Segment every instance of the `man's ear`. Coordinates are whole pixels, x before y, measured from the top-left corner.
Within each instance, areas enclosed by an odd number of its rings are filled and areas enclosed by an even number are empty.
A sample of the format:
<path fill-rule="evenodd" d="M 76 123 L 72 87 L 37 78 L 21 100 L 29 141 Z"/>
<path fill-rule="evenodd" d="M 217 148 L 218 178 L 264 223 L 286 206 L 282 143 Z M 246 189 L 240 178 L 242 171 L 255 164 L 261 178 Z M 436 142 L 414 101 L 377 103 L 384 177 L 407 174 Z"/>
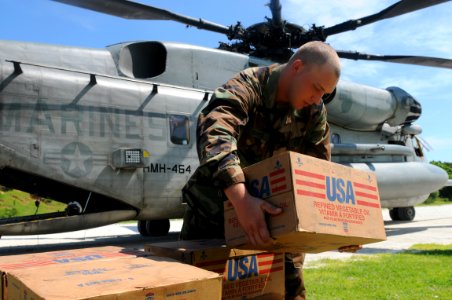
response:
<path fill-rule="evenodd" d="M 292 74 L 295 74 L 301 71 L 301 70 L 304 66 L 304 62 L 301 59 L 297 59 L 293 61 L 291 65 L 291 70 Z"/>

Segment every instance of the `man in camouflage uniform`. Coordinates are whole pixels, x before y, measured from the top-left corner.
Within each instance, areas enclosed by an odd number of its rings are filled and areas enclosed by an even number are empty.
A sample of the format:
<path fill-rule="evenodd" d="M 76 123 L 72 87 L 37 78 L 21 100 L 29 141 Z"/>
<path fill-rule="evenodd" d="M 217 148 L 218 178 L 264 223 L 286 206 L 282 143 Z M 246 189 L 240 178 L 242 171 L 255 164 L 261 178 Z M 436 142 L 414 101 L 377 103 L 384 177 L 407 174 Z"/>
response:
<path fill-rule="evenodd" d="M 252 244 L 260 245 L 270 242 L 270 237 L 265 221 L 265 214 L 278 215 L 282 210 L 261 199 L 251 196 L 246 189 L 242 168 L 270 157 L 279 151 L 290 150 L 327 160 L 331 159 L 330 135 L 325 106 L 322 101 L 323 95 L 333 93 L 340 76 L 340 63 L 336 52 L 329 46 L 321 42 L 310 42 L 301 47 L 292 57 L 287 64 L 247 69 L 237 75 L 215 91 L 211 100 L 199 115 L 197 131 L 197 146 L 200 165 L 183 190 L 183 196 L 188 206 L 181 235 L 182 239 L 224 238 L 223 202 L 229 198 L 235 209 L 240 223 Z M 304 258 L 304 254 L 286 254 L 286 299 L 304 299 L 305 295 L 301 269 Z"/>

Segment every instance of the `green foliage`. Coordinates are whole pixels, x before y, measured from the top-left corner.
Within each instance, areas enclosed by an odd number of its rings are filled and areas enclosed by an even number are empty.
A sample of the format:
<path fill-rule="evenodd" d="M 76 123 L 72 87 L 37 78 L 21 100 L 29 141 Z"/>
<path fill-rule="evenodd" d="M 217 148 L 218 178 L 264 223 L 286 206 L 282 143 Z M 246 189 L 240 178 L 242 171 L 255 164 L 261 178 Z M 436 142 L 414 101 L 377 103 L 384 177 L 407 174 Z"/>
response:
<path fill-rule="evenodd" d="M 442 190 L 431 193 L 425 202 L 419 205 L 436 205 L 451 204 L 451 202 L 450 198 L 444 196 L 443 192 L 442 194 L 443 189 L 444 189 L 448 188 L 446 187 L 442 189 Z"/>
<path fill-rule="evenodd" d="M 394 254 L 381 254 L 357 259 L 339 260 L 324 260 L 317 263 L 318 267 L 304 269 L 308 299 L 315 299 L 449 299 L 452 292 L 452 245 L 416 245 L 407 251 Z"/>
<path fill-rule="evenodd" d="M 448 186 L 449 187 L 443 187 L 439 192 L 439 197 L 445 198 L 449 200 L 450 201 L 452 201 L 452 187 Z"/>
<path fill-rule="evenodd" d="M 425 204 L 447 204 L 451 202 L 452 200 L 452 187 L 443 187 L 442 189 L 437 192 L 435 192 L 431 193 L 429 197 L 424 203 Z M 443 169 L 448 173 L 449 179 L 452 179 L 452 163 L 448 162 L 435 161 L 431 161 L 430 163 L 439 167 Z"/>
<path fill-rule="evenodd" d="M 442 168 L 443 169 L 448 173 L 449 177 L 449 179 L 452 179 L 452 163 L 450 162 L 432 161 L 430 163 L 437 166 Z"/>
<path fill-rule="evenodd" d="M 3 216 L 0 215 L 0 217 L 5 218 L 9 218 L 17 216 L 17 209 L 14 207 L 8 207 L 6 208 L 5 208 L 3 212 Z"/>
<path fill-rule="evenodd" d="M 436 202 L 438 200 L 439 196 L 439 191 L 435 191 L 437 192 L 433 192 L 429 195 L 428 199 L 422 204 L 432 204 Z"/>
<path fill-rule="evenodd" d="M 0 218 L 9 218 L 19 216 L 35 215 L 36 211 L 35 203 L 36 197 L 24 192 L 16 190 L 5 188 L 0 186 Z M 67 205 L 48 199 L 43 199 L 40 204 L 38 211 L 38 213 L 46 213 L 50 212 L 63 211 Z"/>

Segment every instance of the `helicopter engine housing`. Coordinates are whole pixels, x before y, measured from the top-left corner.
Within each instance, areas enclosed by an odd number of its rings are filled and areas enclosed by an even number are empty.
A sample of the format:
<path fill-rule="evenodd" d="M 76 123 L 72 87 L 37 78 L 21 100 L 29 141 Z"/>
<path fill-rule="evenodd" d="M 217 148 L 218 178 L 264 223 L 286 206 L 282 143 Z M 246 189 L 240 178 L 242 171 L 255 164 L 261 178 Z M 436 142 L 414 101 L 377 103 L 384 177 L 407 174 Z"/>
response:
<path fill-rule="evenodd" d="M 339 81 L 335 97 L 327 105 L 329 121 L 332 123 L 345 128 L 360 131 L 375 131 L 380 129 L 385 122 L 392 126 L 410 124 L 419 118 L 421 114 L 421 104 L 412 96 L 401 88 L 395 87 L 390 87 L 386 89 L 380 89 L 346 81 Z"/>

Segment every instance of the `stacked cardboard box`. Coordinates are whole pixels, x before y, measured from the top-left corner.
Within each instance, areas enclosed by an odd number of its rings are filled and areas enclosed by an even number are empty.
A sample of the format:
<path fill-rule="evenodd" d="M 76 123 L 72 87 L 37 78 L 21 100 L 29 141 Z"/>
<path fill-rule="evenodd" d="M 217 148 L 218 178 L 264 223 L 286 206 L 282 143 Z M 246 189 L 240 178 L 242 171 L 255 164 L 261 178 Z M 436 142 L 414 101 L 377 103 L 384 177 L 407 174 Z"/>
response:
<path fill-rule="evenodd" d="M 149 244 L 145 246 L 145 250 L 155 255 L 173 258 L 185 263 L 211 271 L 219 273 L 223 275 L 223 286 L 222 299 L 284 299 L 285 295 L 284 282 L 284 255 L 259 251 L 245 250 L 227 248 L 222 240 L 199 240 L 195 241 L 184 241 L 161 243 Z"/>
<path fill-rule="evenodd" d="M 24 299 L 144 299 L 148 300 L 159 299 L 221 299 L 221 278 L 218 274 L 190 266 L 171 259 L 149 256 L 128 252 L 116 247 L 106 247 L 27 255 L 23 255 L 4 257 L 0 259 L 0 268 L 3 272 L 4 288 L 3 299 L 15 300 Z"/>
<path fill-rule="evenodd" d="M 0 272 L 1 276 L 0 295 L 1 299 L 7 299 L 7 274 L 10 272 L 25 269 L 37 268 L 46 266 L 70 264 L 78 262 L 113 259 L 118 257 L 131 256 L 136 256 L 140 254 L 140 252 L 132 249 L 125 249 L 118 247 L 103 247 L 99 248 L 89 248 L 58 251 L 6 256 L 0 257 Z"/>
<path fill-rule="evenodd" d="M 274 241 L 263 249 L 274 251 L 317 253 L 351 245 L 359 245 L 382 241 L 386 239 L 376 178 L 374 174 L 292 152 L 285 152 L 244 169 L 249 192 L 256 196 L 264 199 L 285 210 L 281 215 L 268 217 L 268 226 Z M 230 202 L 225 202 L 225 232 L 227 244 L 232 247 L 256 248 L 247 244 L 246 237 L 239 224 L 235 211 Z"/>

